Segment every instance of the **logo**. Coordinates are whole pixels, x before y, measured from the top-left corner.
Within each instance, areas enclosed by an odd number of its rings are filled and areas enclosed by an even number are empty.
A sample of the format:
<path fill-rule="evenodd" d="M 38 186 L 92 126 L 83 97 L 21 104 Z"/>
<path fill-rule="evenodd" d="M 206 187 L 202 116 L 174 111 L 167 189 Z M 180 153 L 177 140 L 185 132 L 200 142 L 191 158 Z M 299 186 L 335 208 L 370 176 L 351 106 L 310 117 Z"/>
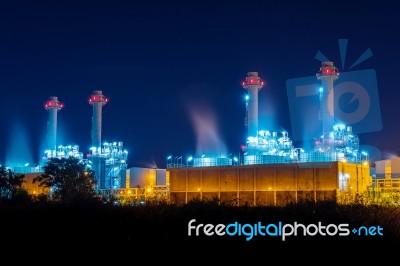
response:
<path fill-rule="evenodd" d="M 379 100 L 376 71 L 372 69 L 349 71 L 354 67 L 373 56 L 372 51 L 368 49 L 345 71 L 339 71 L 339 75 L 338 79 L 334 81 L 333 89 L 328 96 L 328 102 L 334 105 L 325 107 L 336 122 L 340 122 L 352 127 L 352 130 L 356 133 L 362 133 L 378 131 L 382 130 L 382 123 Z M 312 76 L 288 79 L 286 83 L 292 130 L 292 138 L 298 141 L 309 140 L 319 136 L 322 131 L 322 127 L 320 118 L 321 102 L 320 96 L 323 89 L 320 81 L 314 75 Z M 342 69 L 344 69 L 347 46 L 347 39 L 339 39 L 339 43 L 342 65 Z M 329 61 L 319 50 L 314 58 L 322 62 Z"/>
<path fill-rule="evenodd" d="M 211 224 L 196 224 L 196 219 L 191 219 L 188 223 L 188 236 L 198 236 L 202 235 L 209 236 L 228 236 L 232 237 L 237 236 L 244 236 L 247 242 L 258 236 L 265 237 L 279 237 L 283 241 L 287 240 L 289 237 L 304 236 L 321 236 L 328 237 L 339 236 L 343 237 L 350 236 L 351 232 L 355 236 L 383 236 L 383 229 L 380 225 L 367 227 L 365 226 L 355 227 L 351 229 L 350 225 L 346 223 L 337 224 L 324 224 L 321 222 L 314 224 L 291 223 L 284 223 L 280 222 L 274 223 L 264 224 L 260 222 L 252 224 L 242 224 L 238 222 L 234 222 L 227 225 L 223 224 L 219 224 L 215 225 Z"/>

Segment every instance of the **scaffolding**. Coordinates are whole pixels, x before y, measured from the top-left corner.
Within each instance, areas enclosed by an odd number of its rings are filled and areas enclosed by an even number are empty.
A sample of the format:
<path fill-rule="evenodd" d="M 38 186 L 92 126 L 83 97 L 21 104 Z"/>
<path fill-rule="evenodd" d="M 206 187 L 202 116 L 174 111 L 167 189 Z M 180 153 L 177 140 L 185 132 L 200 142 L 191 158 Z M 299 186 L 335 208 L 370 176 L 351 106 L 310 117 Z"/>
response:
<path fill-rule="evenodd" d="M 79 151 L 79 146 L 77 145 L 66 145 L 68 146 L 59 145 L 57 148 L 57 150 L 46 150 L 44 153 L 43 159 L 57 158 L 61 159 L 62 158 L 66 158 L 73 157 L 82 160 L 83 158 L 83 153 Z"/>
<path fill-rule="evenodd" d="M 90 152 L 88 159 L 88 165 L 95 171 L 96 179 L 99 189 L 117 189 L 122 187 L 126 179 L 127 160 L 128 152 L 123 149 L 123 142 L 114 142 L 112 143 L 104 142 L 101 148 L 97 149 L 93 147 Z"/>

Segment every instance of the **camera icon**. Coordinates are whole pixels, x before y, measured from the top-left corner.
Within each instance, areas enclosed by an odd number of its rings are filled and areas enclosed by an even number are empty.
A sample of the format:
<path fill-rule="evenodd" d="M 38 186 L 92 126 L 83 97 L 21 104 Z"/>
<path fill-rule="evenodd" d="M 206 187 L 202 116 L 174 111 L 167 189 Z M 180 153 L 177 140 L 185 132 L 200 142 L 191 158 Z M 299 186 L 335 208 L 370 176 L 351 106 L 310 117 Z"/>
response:
<path fill-rule="evenodd" d="M 331 94 L 327 97 L 334 97 L 333 106 L 327 107 L 334 120 L 352 127 L 353 132 L 358 133 L 362 133 L 378 131 L 382 129 L 382 123 L 376 74 L 376 70 L 371 69 L 355 71 L 342 72 L 339 77 L 335 82 Z M 299 141 L 309 140 L 319 136 L 322 131 L 322 127 L 320 117 L 321 102 L 319 98 L 321 86 L 315 76 L 311 76 L 299 78 L 288 79 L 286 83 L 293 139 Z"/>

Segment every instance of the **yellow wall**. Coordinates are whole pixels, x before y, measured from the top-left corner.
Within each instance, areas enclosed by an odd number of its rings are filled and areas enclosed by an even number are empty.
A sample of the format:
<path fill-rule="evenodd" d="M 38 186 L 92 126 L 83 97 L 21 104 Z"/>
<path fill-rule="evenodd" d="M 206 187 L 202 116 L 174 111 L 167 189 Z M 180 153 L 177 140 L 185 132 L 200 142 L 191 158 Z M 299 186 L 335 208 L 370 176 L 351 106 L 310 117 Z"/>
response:
<path fill-rule="evenodd" d="M 296 164 L 256 165 L 217 167 L 170 168 L 167 171 L 170 183 L 170 198 L 173 203 L 186 203 L 194 199 L 219 199 L 223 202 L 237 204 L 260 205 L 285 205 L 291 202 L 298 202 L 308 200 L 317 201 L 335 199 L 338 191 L 342 189 L 352 193 L 363 193 L 372 182 L 368 165 L 337 162 L 330 163 Z M 346 174 L 345 184 L 339 185 L 340 178 Z"/>

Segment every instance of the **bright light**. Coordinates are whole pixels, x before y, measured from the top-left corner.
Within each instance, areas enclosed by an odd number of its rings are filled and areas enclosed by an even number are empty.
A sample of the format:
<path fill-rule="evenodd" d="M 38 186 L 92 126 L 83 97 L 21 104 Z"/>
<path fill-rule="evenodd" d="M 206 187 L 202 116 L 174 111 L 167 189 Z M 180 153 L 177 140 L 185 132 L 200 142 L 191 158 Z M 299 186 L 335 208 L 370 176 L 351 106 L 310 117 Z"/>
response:
<path fill-rule="evenodd" d="M 334 130 L 344 130 L 345 129 L 345 125 L 343 124 L 337 124 L 335 125 L 334 126 Z"/>
<path fill-rule="evenodd" d="M 324 92 L 323 91 L 323 87 L 320 87 L 319 90 L 320 93 Z"/>
<path fill-rule="evenodd" d="M 361 155 L 368 156 L 368 153 L 364 151 L 360 152 L 363 154 Z"/>
<path fill-rule="evenodd" d="M 249 95 L 246 95 L 245 98 L 245 100 L 249 100 Z"/>
<path fill-rule="evenodd" d="M 205 156 L 205 154 L 204 154 L 200 157 L 204 158 Z"/>
<path fill-rule="evenodd" d="M 235 157 L 232 159 L 236 162 L 239 160 L 237 159 L 239 158 Z"/>
<path fill-rule="evenodd" d="M 188 161 L 192 161 L 193 159 L 192 155 L 191 157 L 190 155 L 187 160 Z"/>
<path fill-rule="evenodd" d="M 24 167 L 25 165 L 25 167 L 29 166 L 29 163 L 25 163 Z"/>

